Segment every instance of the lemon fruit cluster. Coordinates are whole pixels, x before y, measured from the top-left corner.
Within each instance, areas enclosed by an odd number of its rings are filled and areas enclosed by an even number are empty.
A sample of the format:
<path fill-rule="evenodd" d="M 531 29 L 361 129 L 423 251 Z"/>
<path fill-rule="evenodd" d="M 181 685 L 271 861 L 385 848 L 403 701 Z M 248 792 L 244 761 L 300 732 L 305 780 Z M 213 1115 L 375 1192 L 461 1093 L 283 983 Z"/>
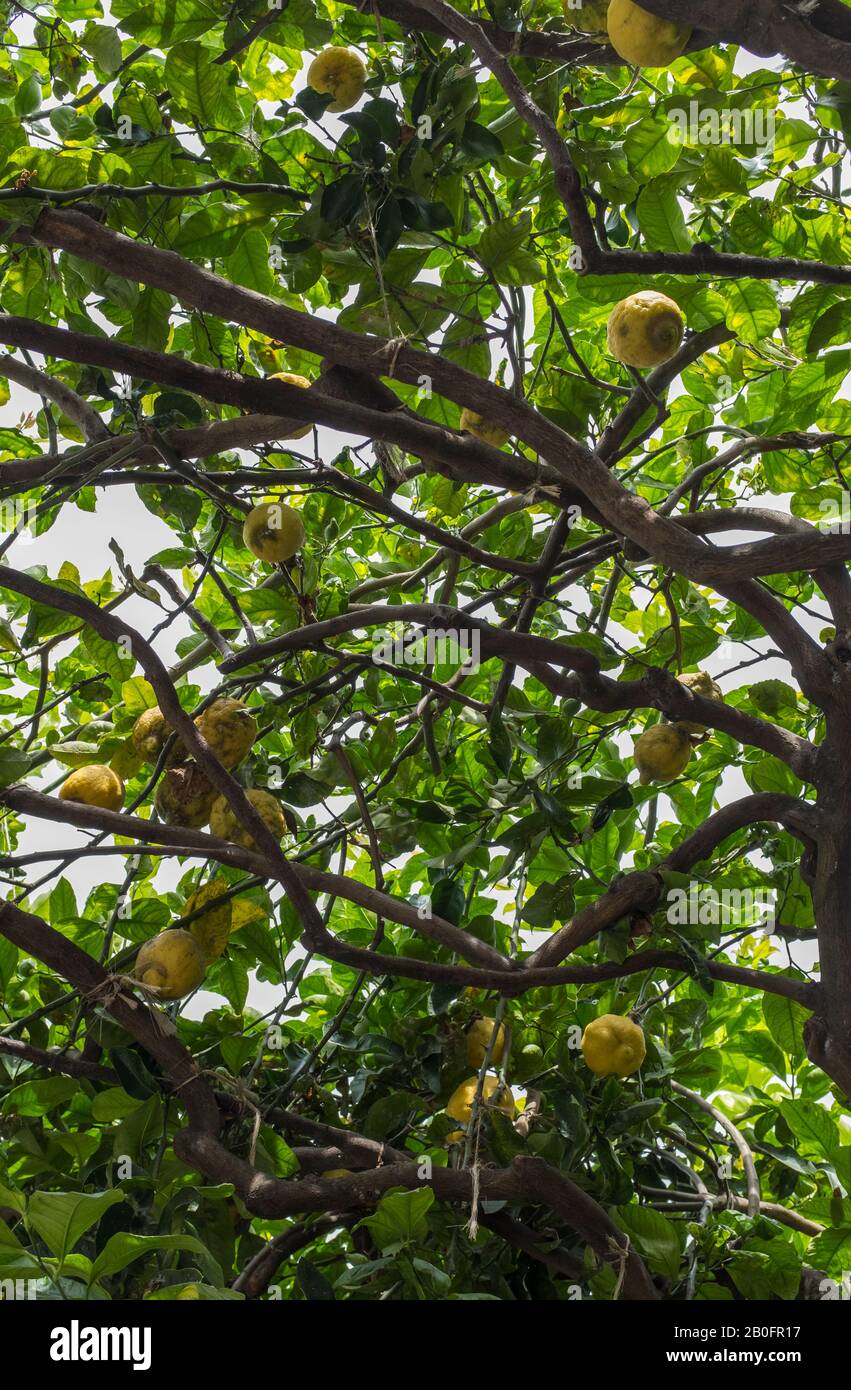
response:
<path fill-rule="evenodd" d="M 246 517 L 243 527 L 243 541 L 246 547 L 256 558 L 271 564 L 288 562 L 302 548 L 305 538 L 305 527 L 300 513 L 286 504 L 278 502 L 263 502 L 254 507 Z"/>
<path fill-rule="evenodd" d="M 465 1125 L 469 1124 L 479 1077 L 473 1076 L 460 1084 L 452 1094 L 446 1106 L 446 1113 L 453 1119 Z M 514 1097 L 510 1090 L 496 1075 L 488 1074 L 484 1078 L 481 1100 L 483 1107 L 492 1106 L 510 1117 L 514 1116 L 516 1108 Z M 447 1136 L 448 1142 L 454 1143 L 463 1137 L 464 1131 L 456 1129 Z"/>
<path fill-rule="evenodd" d="M 589 1023 L 583 1033 L 580 1044 L 585 1062 L 596 1075 L 625 1077 L 635 1072 L 641 1067 L 647 1052 L 643 1029 L 629 1018 L 606 1013 Z"/>
<path fill-rule="evenodd" d="M 61 786 L 58 794 L 60 799 L 111 811 L 120 811 L 124 800 L 124 786 L 122 781 L 108 765 L 92 764 L 77 769 L 71 773 Z"/>
<path fill-rule="evenodd" d="M 631 65 L 655 68 L 668 66 L 684 52 L 692 33 L 692 27 L 655 16 L 630 0 L 610 0 L 606 17 L 606 24 L 609 40 L 619 56 Z"/>
<path fill-rule="evenodd" d="M 308 86 L 321 94 L 331 94 L 333 100 L 327 105 L 326 110 L 333 113 L 345 112 L 355 106 L 363 94 L 367 73 L 366 65 L 357 53 L 345 47 L 329 47 L 322 51 L 310 64 L 307 75 Z"/>
<path fill-rule="evenodd" d="M 684 320 L 679 306 L 664 294 L 648 290 L 638 292 L 620 301 L 610 313 L 607 326 L 608 347 L 613 356 L 624 365 L 646 369 L 661 365 L 672 357 L 681 343 L 684 330 Z"/>

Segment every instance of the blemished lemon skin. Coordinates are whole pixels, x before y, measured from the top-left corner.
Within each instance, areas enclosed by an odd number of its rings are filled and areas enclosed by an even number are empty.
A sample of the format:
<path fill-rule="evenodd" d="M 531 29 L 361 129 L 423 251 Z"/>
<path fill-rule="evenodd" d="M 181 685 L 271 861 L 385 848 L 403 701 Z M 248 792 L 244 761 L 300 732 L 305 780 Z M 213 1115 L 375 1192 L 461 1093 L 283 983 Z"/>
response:
<path fill-rule="evenodd" d="M 268 379 L 282 381 L 288 384 L 305 389 L 309 388 L 311 384 L 308 379 L 300 375 L 284 371 L 272 374 Z M 286 434 L 282 434 L 279 438 L 295 440 L 302 438 L 309 434 L 313 428 L 312 422 L 307 422 L 302 426 L 295 427 Z"/>
<path fill-rule="evenodd" d="M 629 1018 L 606 1013 L 588 1024 L 582 1035 L 581 1048 L 586 1065 L 598 1076 L 614 1075 L 625 1077 L 637 1071 L 643 1063 L 646 1053 L 646 1045 L 643 1030 Z"/>
<path fill-rule="evenodd" d="M 473 1076 L 458 1086 L 447 1103 L 446 1112 L 450 1117 L 465 1124 L 469 1123 L 473 1101 L 476 1091 L 478 1078 Z M 482 1091 L 482 1101 L 486 1104 L 491 1103 L 495 1093 L 502 1084 L 497 1076 L 489 1074 L 485 1076 Z M 513 1117 L 516 1110 L 515 1100 L 509 1088 L 505 1087 L 499 1099 L 494 1104 L 508 1116 Z M 448 1142 L 453 1143 L 463 1137 L 463 1131 L 458 1130 L 447 1135 Z"/>
<path fill-rule="evenodd" d="M 226 798 L 221 796 L 214 802 L 210 816 L 210 830 L 213 835 L 247 849 L 255 849 L 256 845 L 251 835 L 238 821 Z M 286 832 L 286 822 L 280 805 L 270 793 L 261 789 L 254 789 L 246 792 L 246 797 L 260 816 L 267 828 L 280 840 Z"/>
<path fill-rule="evenodd" d="M 155 807 L 159 816 L 166 824 L 195 829 L 207 824 L 217 792 L 196 763 L 191 763 L 167 769 L 159 781 L 155 798 Z"/>
<path fill-rule="evenodd" d="M 283 503 L 259 503 L 246 517 L 243 527 L 243 540 L 246 547 L 256 558 L 271 564 L 288 562 L 302 548 L 305 538 L 305 529 L 301 515 L 293 508 Z"/>
<path fill-rule="evenodd" d="M 483 1063 L 487 1046 L 494 1031 L 495 1023 L 493 1019 L 484 1017 L 474 1021 L 466 1032 L 466 1053 L 468 1065 L 478 1069 Z M 503 1057 L 505 1042 L 505 1029 L 500 1023 L 491 1055 L 492 1065 L 499 1066 Z"/>
<path fill-rule="evenodd" d="M 562 0 L 562 7 L 565 20 L 570 27 L 584 34 L 602 35 L 606 33 L 607 27 L 607 14 L 609 6 L 609 0 L 582 0 L 578 6 L 571 6 L 568 0 Z"/>
<path fill-rule="evenodd" d="M 668 297 L 655 291 L 639 291 L 616 304 L 610 314 L 607 325 L 607 342 L 610 353 L 624 365 L 645 369 L 656 367 L 669 360 L 677 350 L 682 340 L 685 325 L 679 306 Z"/>
<path fill-rule="evenodd" d="M 485 423 L 481 415 L 467 408 L 463 408 L 461 412 L 459 427 L 462 431 L 470 433 L 482 441 L 496 448 L 501 448 L 507 441 L 510 435 L 501 426 Z"/>
<path fill-rule="evenodd" d="M 190 993 L 200 985 L 205 975 L 208 962 L 206 954 L 190 932 L 180 929 L 165 931 L 145 942 L 136 958 L 135 975 L 139 982 L 157 991 L 157 997 L 163 1000 L 177 1000 Z"/>
<path fill-rule="evenodd" d="M 630 0 L 610 0 L 606 20 L 608 36 L 613 48 L 627 63 L 640 67 L 666 67 L 683 53 L 692 34 L 692 27 L 657 17 Z"/>
<path fill-rule="evenodd" d="M 226 769 L 235 768 L 247 755 L 257 736 L 258 728 L 254 715 L 243 702 L 230 698 L 223 698 L 215 701 L 195 719 L 195 726 Z"/>
<path fill-rule="evenodd" d="M 724 704 L 724 696 L 721 689 L 708 673 L 701 671 L 682 674 L 677 680 L 697 695 Z M 688 733 L 697 736 L 706 733 L 706 726 L 695 722 L 678 720 L 676 726 Z"/>
<path fill-rule="evenodd" d="M 112 811 L 120 811 L 124 800 L 124 785 L 116 773 L 108 766 L 94 764 L 74 770 L 61 786 L 58 794 L 60 799 Z"/>
<path fill-rule="evenodd" d="M 688 734 L 676 724 L 657 724 L 646 730 L 636 741 L 634 747 L 634 759 L 640 775 L 640 783 L 669 782 L 680 776 L 689 762 L 692 749 Z"/>
<path fill-rule="evenodd" d="M 312 61 L 307 74 L 308 85 L 317 92 L 332 94 L 333 100 L 325 109 L 330 112 L 337 113 L 348 111 L 357 104 L 363 94 L 367 73 L 366 66 L 358 54 L 345 47 L 329 47 L 324 50 Z"/>

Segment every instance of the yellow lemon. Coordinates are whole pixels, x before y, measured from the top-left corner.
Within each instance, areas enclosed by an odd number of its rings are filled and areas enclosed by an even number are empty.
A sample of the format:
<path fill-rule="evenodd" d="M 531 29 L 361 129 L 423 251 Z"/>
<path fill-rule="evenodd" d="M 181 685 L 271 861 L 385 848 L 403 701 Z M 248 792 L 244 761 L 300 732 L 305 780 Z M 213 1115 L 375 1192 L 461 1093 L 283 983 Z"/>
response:
<path fill-rule="evenodd" d="M 257 736 L 258 728 L 253 713 L 240 701 L 229 697 L 216 700 L 194 720 L 196 727 L 224 767 L 230 769 L 238 765 L 248 753 Z"/>
<path fill-rule="evenodd" d="M 156 761 L 171 732 L 170 728 L 158 706 L 144 710 L 133 725 L 132 735 L 133 745 L 140 756 L 151 762 Z"/>
<path fill-rule="evenodd" d="M 196 763 L 189 763 L 166 770 L 159 782 L 155 798 L 155 807 L 159 816 L 166 824 L 195 829 L 204 826 L 209 819 L 212 806 L 218 794 Z"/>
<path fill-rule="evenodd" d="M 90 765 L 75 770 L 65 781 L 60 788 L 58 794 L 60 799 L 79 803 L 112 811 L 121 810 L 124 798 L 124 785 L 116 773 L 107 765 Z"/>
<path fill-rule="evenodd" d="M 471 433 L 482 441 L 500 449 L 507 441 L 510 435 L 501 426 L 493 424 L 487 424 L 481 415 L 465 407 L 461 412 L 459 426 L 462 431 Z"/>
<path fill-rule="evenodd" d="M 484 1017 L 474 1021 L 466 1032 L 467 1063 L 474 1068 L 480 1068 L 484 1060 L 486 1049 L 494 1032 L 495 1024 L 493 1019 Z M 505 1044 L 505 1029 L 500 1023 L 491 1055 L 491 1061 L 496 1067 L 501 1063 Z"/>
<path fill-rule="evenodd" d="M 158 998 L 165 1000 L 175 1000 L 183 997 L 198 987 L 204 978 L 207 966 L 206 954 L 190 932 L 179 929 L 165 931 L 147 941 L 140 950 L 136 959 L 135 976 L 143 984 L 156 990 Z"/>
<path fill-rule="evenodd" d="M 329 47 L 321 52 L 311 63 L 307 75 L 307 82 L 312 89 L 320 93 L 330 93 L 333 98 L 325 110 L 335 113 L 347 111 L 357 104 L 363 94 L 367 72 L 366 65 L 357 53 L 345 47 Z"/>
<path fill-rule="evenodd" d="M 683 674 L 678 677 L 679 682 L 685 686 L 695 694 L 719 702 L 724 703 L 724 695 L 720 688 L 707 672 L 700 671 Z M 699 735 L 705 733 L 705 726 L 691 721 L 677 721 L 677 727 L 690 734 Z"/>
<path fill-rule="evenodd" d="M 232 927 L 233 907 L 231 899 L 226 899 L 188 924 L 188 930 L 202 948 L 209 959 L 219 958 L 226 947 Z M 186 902 L 183 915 L 188 916 L 226 893 L 229 886 L 224 877 L 216 877 L 195 891 Z"/>
<path fill-rule="evenodd" d="M 605 34 L 607 29 L 607 14 L 609 7 L 609 0 L 579 0 L 571 5 L 571 0 L 562 0 L 562 7 L 565 19 L 572 28 L 584 34 Z"/>
<path fill-rule="evenodd" d="M 243 528 L 243 541 L 247 548 L 258 558 L 268 563 L 282 563 L 291 559 L 302 547 L 305 537 L 305 529 L 301 514 L 288 505 L 278 502 L 258 504 L 246 517 Z"/>
<path fill-rule="evenodd" d="M 271 375 L 268 379 L 282 381 L 293 386 L 308 389 L 312 383 L 306 378 L 297 374 L 286 372 L 279 372 Z M 281 439 L 300 439 L 309 434 L 313 428 L 312 422 L 307 422 L 302 425 L 294 427 L 289 433 L 280 435 Z"/>
<path fill-rule="evenodd" d="M 210 815 L 210 830 L 213 835 L 247 849 L 255 849 L 256 845 L 249 832 L 241 826 L 227 800 L 222 795 L 214 802 Z M 262 790 L 248 790 L 245 795 L 271 833 L 280 840 L 286 832 L 286 823 L 280 804 L 269 792 Z"/>
<path fill-rule="evenodd" d="M 634 756 L 641 783 L 668 782 L 680 776 L 689 762 L 692 750 L 688 734 L 676 724 L 657 724 L 646 730 L 636 741 L 634 747 Z"/>
<path fill-rule="evenodd" d="M 466 1125 L 470 1119 L 473 1101 L 477 1088 L 478 1078 L 474 1076 L 458 1086 L 447 1103 L 446 1112 L 450 1117 Z M 482 1091 L 482 1101 L 485 1107 L 491 1103 L 508 1116 L 513 1117 L 516 1109 L 515 1100 L 509 1088 L 504 1087 L 497 1076 L 490 1074 L 485 1076 Z M 463 1131 L 454 1131 L 448 1135 L 448 1142 L 455 1142 L 463 1137 Z M 495 1094 L 501 1089 L 498 1099 L 494 1099 Z"/>
<path fill-rule="evenodd" d="M 581 1047 L 586 1064 L 597 1075 L 614 1075 L 625 1077 L 637 1071 L 645 1058 L 646 1046 L 642 1029 L 629 1018 L 611 1014 L 606 1014 L 592 1021 L 585 1029 L 581 1041 Z"/>
<path fill-rule="evenodd" d="M 607 323 L 607 341 L 610 352 L 622 364 L 639 368 L 652 368 L 669 360 L 677 350 L 683 337 L 684 321 L 678 305 L 668 297 L 655 291 L 640 291 L 619 302 L 612 310 Z"/>
<path fill-rule="evenodd" d="M 692 34 L 692 27 L 657 17 L 630 0 L 610 0 L 607 16 L 607 28 L 609 39 L 616 52 L 628 63 L 643 67 L 666 67 L 683 53 Z"/>

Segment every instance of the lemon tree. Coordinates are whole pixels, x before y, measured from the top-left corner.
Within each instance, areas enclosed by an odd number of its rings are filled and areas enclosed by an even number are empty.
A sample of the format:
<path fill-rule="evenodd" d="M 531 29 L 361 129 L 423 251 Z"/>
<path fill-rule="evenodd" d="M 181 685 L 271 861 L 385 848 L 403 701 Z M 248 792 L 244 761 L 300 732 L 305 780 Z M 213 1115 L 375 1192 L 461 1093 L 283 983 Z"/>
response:
<path fill-rule="evenodd" d="M 47 1300 L 476 1300 L 733 1303 L 833 1298 L 851 1264 L 851 842 L 851 405 L 851 238 L 847 210 L 851 15 L 839 0 L 798 7 L 705 0 L 372 3 L 47 0 L 25 9 L 0 1 L 0 561 L 0 1281 L 26 1277 Z"/>

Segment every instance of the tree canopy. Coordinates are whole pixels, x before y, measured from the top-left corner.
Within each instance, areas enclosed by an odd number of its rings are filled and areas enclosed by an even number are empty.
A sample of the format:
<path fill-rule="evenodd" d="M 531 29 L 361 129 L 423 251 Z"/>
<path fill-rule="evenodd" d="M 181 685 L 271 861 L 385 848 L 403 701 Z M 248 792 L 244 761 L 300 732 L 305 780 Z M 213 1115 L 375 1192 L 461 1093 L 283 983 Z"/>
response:
<path fill-rule="evenodd" d="M 366 8 L 338 0 L 48 0 L 27 8 L 3 0 L 0 54 L 0 649 L 0 1284 L 30 1281 L 41 1299 L 748 1300 L 839 1297 L 851 1263 L 851 508 L 848 485 L 851 274 L 845 143 L 851 124 L 851 6 L 720 0 L 564 0 L 375 0 Z M 673 55 L 651 65 L 623 37 L 626 20 Z M 74 516 L 104 544 L 72 544 Z"/>

